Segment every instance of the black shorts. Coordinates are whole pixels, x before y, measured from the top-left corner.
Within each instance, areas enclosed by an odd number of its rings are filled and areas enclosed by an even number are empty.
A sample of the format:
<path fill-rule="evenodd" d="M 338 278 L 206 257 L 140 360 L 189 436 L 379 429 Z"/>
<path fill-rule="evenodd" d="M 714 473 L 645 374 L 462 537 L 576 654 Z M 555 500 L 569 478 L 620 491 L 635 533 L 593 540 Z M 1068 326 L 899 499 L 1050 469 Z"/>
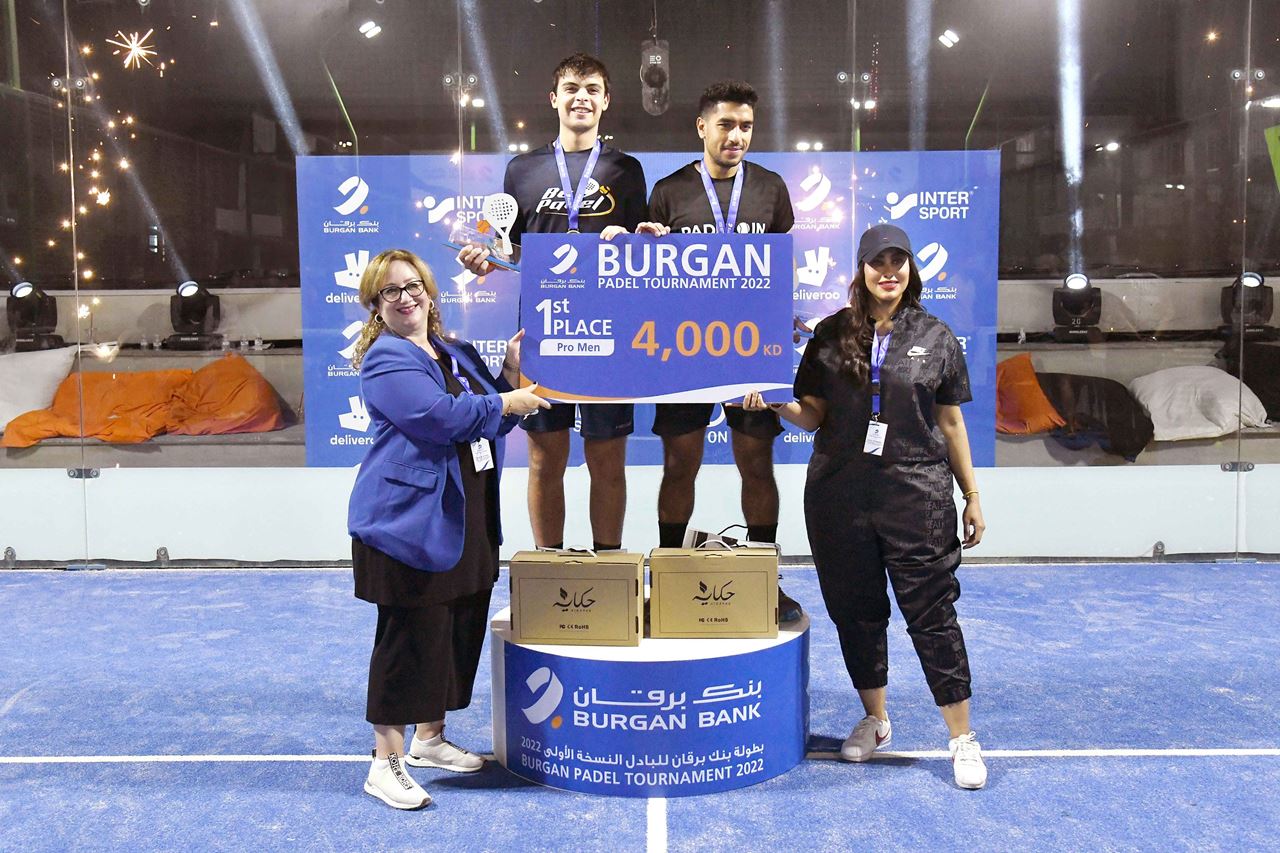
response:
<path fill-rule="evenodd" d="M 634 431 L 634 404 L 583 404 L 576 407 L 580 421 L 580 432 L 583 438 L 592 440 L 609 439 L 629 435 Z M 549 409 L 540 410 L 529 416 L 521 419 L 520 424 L 527 432 L 550 433 L 573 429 L 575 419 L 575 404 L 552 404 Z"/>
<path fill-rule="evenodd" d="M 661 436 L 679 436 L 705 428 L 710 424 L 715 404 L 691 403 L 657 404 L 652 433 Z M 772 440 L 783 431 L 779 417 L 775 411 L 747 411 L 739 406 L 724 406 L 727 424 L 733 430 L 758 439 Z"/>

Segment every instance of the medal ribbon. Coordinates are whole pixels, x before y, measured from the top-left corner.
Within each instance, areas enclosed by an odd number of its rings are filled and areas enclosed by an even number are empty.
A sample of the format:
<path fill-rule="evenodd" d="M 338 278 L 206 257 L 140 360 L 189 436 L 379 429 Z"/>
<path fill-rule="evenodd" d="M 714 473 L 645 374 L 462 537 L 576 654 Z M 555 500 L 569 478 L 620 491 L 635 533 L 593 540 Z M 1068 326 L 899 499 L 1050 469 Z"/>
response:
<path fill-rule="evenodd" d="M 553 144 L 564 197 L 566 201 L 566 210 L 570 232 L 578 232 L 579 215 L 578 209 L 583 199 L 602 148 L 599 138 L 594 142 L 584 170 L 579 180 L 576 194 L 572 188 L 566 158 L 559 139 Z"/>

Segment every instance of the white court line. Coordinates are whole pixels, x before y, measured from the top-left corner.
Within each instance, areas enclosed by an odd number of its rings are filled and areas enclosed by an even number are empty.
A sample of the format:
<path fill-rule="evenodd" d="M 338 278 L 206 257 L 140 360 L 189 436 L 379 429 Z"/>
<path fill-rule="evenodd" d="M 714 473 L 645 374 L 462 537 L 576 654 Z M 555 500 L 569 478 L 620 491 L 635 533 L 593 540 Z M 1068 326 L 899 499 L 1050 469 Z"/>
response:
<path fill-rule="evenodd" d="M 668 853 L 667 801 L 665 798 L 650 798 L 647 803 L 646 826 L 646 853 Z"/>
<path fill-rule="evenodd" d="M 162 755 L 40 756 L 0 756 L 0 765 L 43 764 L 210 763 L 318 763 L 368 762 L 369 754 L 210 754 Z M 1019 750 L 984 749 L 983 756 L 987 758 L 1095 758 L 1160 757 L 1280 757 L 1280 748 L 1117 748 L 1113 749 L 1075 749 Z M 876 752 L 872 759 L 941 759 L 951 757 L 946 750 Z M 839 760 L 839 753 L 834 751 L 815 751 L 805 754 L 811 760 Z M 666 813 L 665 799 L 653 798 L 650 802 L 650 815 Z M 493 754 L 482 755 L 489 761 L 495 761 Z"/>
<path fill-rule="evenodd" d="M 1099 757 L 1103 758 L 1146 757 L 1226 757 L 1235 756 L 1258 757 L 1280 757 L 1280 748 L 1150 748 L 1116 748 L 1112 749 L 1048 749 L 1044 750 L 982 749 L 983 758 L 1060 758 Z M 873 758 L 931 759 L 950 758 L 948 750 L 925 750 L 927 751 L 875 752 Z M 823 760 L 840 760 L 840 753 L 835 751 L 817 751 L 806 753 L 806 759 Z"/>

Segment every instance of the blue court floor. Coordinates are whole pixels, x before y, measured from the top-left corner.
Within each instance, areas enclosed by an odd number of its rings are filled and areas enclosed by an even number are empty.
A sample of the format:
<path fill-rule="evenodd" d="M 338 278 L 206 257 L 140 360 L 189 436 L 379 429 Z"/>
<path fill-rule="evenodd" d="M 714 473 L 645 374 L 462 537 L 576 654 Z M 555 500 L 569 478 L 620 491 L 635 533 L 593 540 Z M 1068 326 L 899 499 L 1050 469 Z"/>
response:
<path fill-rule="evenodd" d="M 959 608 L 974 670 L 974 721 L 991 769 L 988 788 L 974 793 L 953 787 L 945 734 L 899 618 L 891 626 L 890 710 L 894 724 L 894 753 L 860 766 L 832 760 L 840 741 L 860 715 L 810 568 L 784 568 L 785 587 L 812 615 L 810 757 L 793 771 L 751 788 L 709 797 L 656 800 L 601 798 L 539 788 L 492 764 L 472 777 L 414 769 L 436 803 L 422 812 L 396 812 L 361 792 L 372 739 L 362 711 L 375 608 L 352 599 L 349 570 L 252 570 L 57 572 L 5 571 L 0 581 L 0 850 L 171 850 L 320 849 L 656 851 L 850 850 L 1264 850 L 1280 846 L 1280 564 L 1121 564 L 964 567 Z M 482 753 L 491 748 L 487 651 L 472 707 L 449 716 L 449 738 Z M 494 609 L 506 605 L 505 576 L 495 591 Z"/>

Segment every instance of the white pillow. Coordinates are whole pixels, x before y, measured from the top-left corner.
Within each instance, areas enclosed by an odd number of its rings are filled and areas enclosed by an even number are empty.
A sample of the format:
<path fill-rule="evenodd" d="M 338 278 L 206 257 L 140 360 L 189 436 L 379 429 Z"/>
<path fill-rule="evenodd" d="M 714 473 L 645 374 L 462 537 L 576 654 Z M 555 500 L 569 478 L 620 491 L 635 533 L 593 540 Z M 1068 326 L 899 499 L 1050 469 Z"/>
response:
<path fill-rule="evenodd" d="M 1235 433 L 1239 427 L 1265 426 L 1267 415 L 1265 408 L 1256 395 L 1236 378 L 1213 366 L 1184 366 L 1161 370 L 1135 379 L 1128 386 L 1129 391 L 1148 413 L 1154 425 L 1154 439 L 1158 441 L 1211 438 Z"/>
<path fill-rule="evenodd" d="M 0 355 L 0 433 L 12 419 L 26 412 L 48 408 L 52 403 L 57 388 L 67 376 L 78 350 L 75 345 L 62 348 Z"/>

